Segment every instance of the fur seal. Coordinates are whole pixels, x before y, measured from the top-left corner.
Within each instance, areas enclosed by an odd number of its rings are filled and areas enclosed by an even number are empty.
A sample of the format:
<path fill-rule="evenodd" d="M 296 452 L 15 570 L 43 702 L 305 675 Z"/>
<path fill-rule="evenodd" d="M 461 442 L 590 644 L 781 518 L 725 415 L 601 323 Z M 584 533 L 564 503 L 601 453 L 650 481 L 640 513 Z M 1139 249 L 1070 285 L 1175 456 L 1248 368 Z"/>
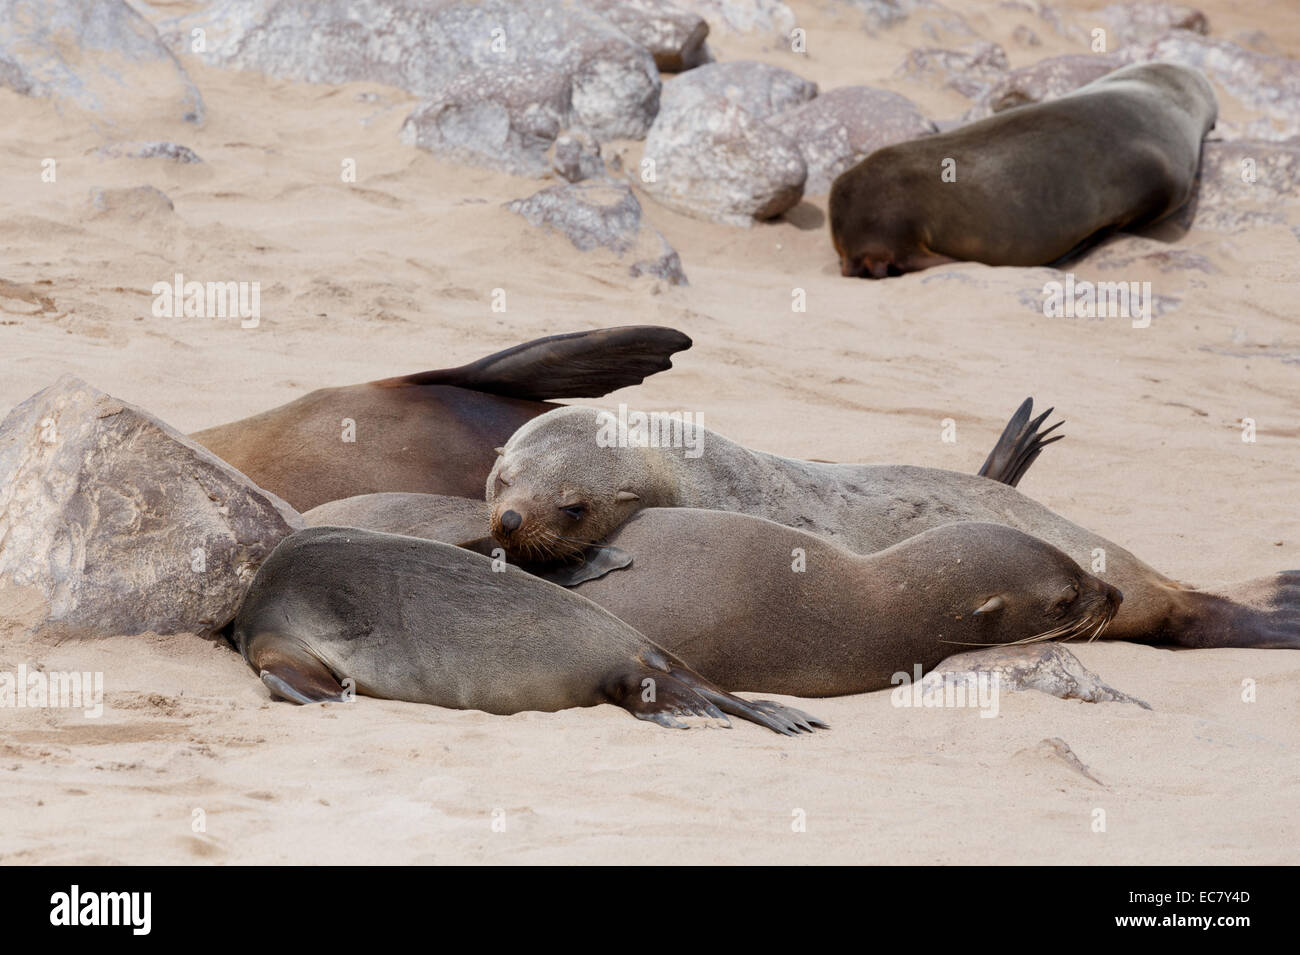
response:
<path fill-rule="evenodd" d="M 352 386 L 316 390 L 294 401 L 249 418 L 194 433 L 190 437 L 301 511 L 326 502 L 371 492 L 412 491 L 477 496 L 494 458 L 494 452 L 521 424 L 557 406 L 545 399 L 561 397 L 594 397 L 641 382 L 645 377 L 671 367 L 671 355 L 692 346 L 691 338 L 676 330 L 655 326 L 628 326 L 550 336 L 526 342 L 457 368 L 425 372 Z M 344 419 L 355 421 L 355 441 L 343 441 Z"/>
<path fill-rule="evenodd" d="M 1152 224 L 1181 207 L 1191 197 L 1199 165 L 1202 138 L 1215 125 L 1218 101 L 1202 74 L 1175 64 L 1153 63 L 1119 69 L 1055 100 L 1011 109 L 951 131 L 882 148 L 839 176 L 832 185 L 828 206 L 832 240 L 845 276 L 882 278 L 962 259 L 994 265 L 1038 266 L 1060 260 L 1103 232 Z M 947 169 L 956 175 L 952 182 L 940 178 Z"/>
<path fill-rule="evenodd" d="M 886 689 L 896 672 L 928 671 L 943 660 L 972 647 L 1103 636 L 1123 596 L 1049 544 L 1001 524 L 958 522 L 931 529 L 875 554 L 858 555 L 831 541 L 748 514 L 703 509 L 653 508 L 638 512 L 605 542 L 633 556 L 627 569 L 582 582 L 577 590 L 715 683 L 736 690 L 819 697 Z M 406 532 L 475 548 L 485 515 L 457 498 L 415 494 L 373 495 L 333 504 L 333 516 L 372 530 Z"/>
<path fill-rule="evenodd" d="M 833 539 L 857 553 L 877 552 L 929 529 L 958 521 L 1003 523 L 1050 543 L 1123 592 L 1125 600 L 1107 633 L 1113 638 L 1201 647 L 1255 647 L 1300 648 L 1300 571 L 1286 572 L 1238 587 L 1224 596 L 1191 590 L 1154 570 L 1121 547 L 1061 517 L 1006 484 L 956 472 L 921 467 L 830 464 L 796 460 L 746 448 L 701 427 L 689 442 L 702 453 L 689 458 L 686 447 L 600 446 L 600 435 L 609 431 L 612 414 L 589 408 L 567 407 L 546 414 L 524 425 L 507 443 L 489 475 L 485 496 L 492 506 L 492 534 L 510 554 L 536 558 L 565 558 L 581 554 L 588 545 L 606 539 L 636 512 L 649 507 L 694 507 L 749 513 Z"/>
<path fill-rule="evenodd" d="M 327 526 L 308 528 L 283 540 L 259 569 L 232 626 L 231 641 L 273 694 L 298 704 L 347 700 L 346 679 L 362 695 L 502 714 L 614 703 L 640 718 L 673 728 L 687 728 L 686 717 L 705 717 L 725 723 L 727 713 L 791 736 L 826 724 L 795 709 L 767 701 L 746 701 L 728 694 L 625 623 L 584 598 L 506 565 L 497 570 L 489 558 L 438 541 Z"/>

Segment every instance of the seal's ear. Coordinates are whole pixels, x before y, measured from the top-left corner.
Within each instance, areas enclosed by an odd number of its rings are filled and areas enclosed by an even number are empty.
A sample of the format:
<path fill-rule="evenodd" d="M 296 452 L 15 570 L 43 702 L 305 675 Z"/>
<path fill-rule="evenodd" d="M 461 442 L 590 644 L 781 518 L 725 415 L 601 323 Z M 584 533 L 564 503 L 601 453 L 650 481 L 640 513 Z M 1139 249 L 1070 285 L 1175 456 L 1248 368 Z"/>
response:
<path fill-rule="evenodd" d="M 639 496 L 633 492 L 626 490 L 620 490 L 616 496 L 616 500 L 620 502 L 627 502 L 639 500 Z"/>
<path fill-rule="evenodd" d="M 976 615 L 980 615 L 992 613 L 1001 610 L 1005 605 L 1005 599 L 1000 595 L 995 595 L 987 600 L 986 602 L 973 612 Z"/>

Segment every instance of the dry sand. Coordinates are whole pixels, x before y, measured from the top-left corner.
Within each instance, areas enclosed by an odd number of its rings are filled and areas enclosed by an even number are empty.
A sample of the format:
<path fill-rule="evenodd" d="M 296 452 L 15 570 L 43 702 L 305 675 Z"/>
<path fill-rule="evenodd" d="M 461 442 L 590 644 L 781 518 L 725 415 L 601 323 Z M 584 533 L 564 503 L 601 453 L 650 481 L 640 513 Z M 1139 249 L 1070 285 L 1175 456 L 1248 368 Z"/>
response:
<path fill-rule="evenodd" d="M 143 137 L 184 142 L 207 161 L 196 167 L 86 155 L 109 138 L 52 104 L 0 90 L 5 188 L 0 195 L 0 409 L 11 406 L 69 371 L 189 432 L 267 408 L 316 388 L 455 364 L 541 334 L 627 323 L 667 323 L 696 339 L 670 371 L 600 403 L 701 411 L 707 425 L 743 442 L 788 455 L 974 470 L 1024 395 L 1060 409 L 1069 435 L 1035 463 L 1021 490 L 1181 579 L 1204 587 L 1300 566 L 1297 496 L 1300 244 L 1281 226 L 1228 235 L 1193 230 L 1177 243 L 1212 262 L 1212 273 L 1125 270 L 1179 303 L 1143 330 L 1124 320 L 1047 319 L 1035 311 L 1042 273 L 967 264 L 876 283 L 840 279 L 825 225 L 825 196 L 811 196 L 785 220 L 747 230 L 689 220 L 642 197 L 647 215 L 682 256 L 689 287 L 632 277 L 610 254 L 582 254 L 502 207 L 544 184 L 439 162 L 397 140 L 412 97 L 370 84 L 321 88 L 185 63 L 209 104 L 203 129 L 151 127 Z M 1284 651 L 1184 651 L 1100 642 L 1076 650 L 1106 681 L 1154 706 L 1080 703 L 1029 692 L 1003 696 L 1001 714 L 893 708 L 887 693 L 799 703 L 835 728 L 790 740 L 753 726 L 671 733 L 610 707 L 502 717 L 377 700 L 302 709 L 274 701 L 233 651 L 191 635 L 117 637 L 51 646 L 8 633 L 0 642 L 0 669 L 103 670 L 107 709 L 99 720 L 57 709 L 6 711 L 0 743 L 0 862 L 451 862 L 1294 863 L 1300 860 L 1300 654 Z M 956 117 L 968 103 L 892 75 L 909 47 L 930 44 L 906 25 L 873 38 L 814 4 L 796 4 L 811 52 L 801 58 L 751 36 L 715 35 L 718 58 L 761 57 L 832 87 L 864 82 L 899 90 L 936 118 Z M 149 288 L 179 271 L 192 279 L 261 281 L 262 324 L 153 318 Z M 1284 2 L 1244 4 L 1202 3 L 1217 37 L 1264 26 L 1280 52 L 1300 57 L 1300 15 Z M 1019 65 L 1075 48 L 1039 29 L 1045 45 L 1028 50 L 1010 41 L 1022 13 L 988 2 L 956 4 Z M 165 191 L 175 212 L 130 206 L 95 212 L 90 189 L 145 185 Z M 1042 748 L 1048 738 L 1064 739 L 1102 786 Z M 39 182 L 43 157 L 58 158 L 57 184 Z M 341 183 L 340 162 L 355 157 L 359 182 Z M 1258 442 L 1241 441 L 1241 417 L 1257 419 Z M 492 289 L 506 289 L 508 312 L 490 311 Z M 943 419 L 957 422 L 957 443 L 940 441 Z M 791 312 L 793 289 L 806 290 L 807 312 Z M 1256 681 L 1257 701 L 1242 702 L 1243 679 Z M 806 832 L 791 831 L 795 810 L 806 812 Z M 631 169 L 640 144 L 624 144 Z"/>

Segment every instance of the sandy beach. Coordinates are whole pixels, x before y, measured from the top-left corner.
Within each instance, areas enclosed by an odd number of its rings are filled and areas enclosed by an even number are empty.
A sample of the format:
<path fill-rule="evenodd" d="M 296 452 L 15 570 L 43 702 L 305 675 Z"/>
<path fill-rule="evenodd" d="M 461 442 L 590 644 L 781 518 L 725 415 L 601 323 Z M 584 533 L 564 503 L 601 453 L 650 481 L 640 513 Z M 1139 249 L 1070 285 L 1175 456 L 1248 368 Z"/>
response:
<path fill-rule="evenodd" d="M 590 404 L 698 412 L 707 426 L 747 445 L 794 457 L 977 470 L 1010 414 L 1027 395 L 1064 418 L 1066 439 L 1044 451 L 1019 489 L 1188 585 L 1208 588 L 1299 567 L 1300 380 L 1300 206 L 1260 202 L 1285 219 L 1231 232 L 1198 227 L 1117 237 L 1070 267 L 1081 278 L 1150 281 L 1161 306 L 1150 323 L 1044 317 L 1041 290 L 1054 270 L 955 264 L 878 282 L 843 279 L 828 236 L 825 193 L 809 195 L 781 218 L 745 229 L 687 217 L 656 202 L 631 178 L 647 219 L 679 254 L 689 285 L 634 275 L 611 251 L 584 252 L 504 207 L 553 183 L 444 161 L 400 141 L 399 130 L 419 97 L 377 83 L 305 84 L 180 58 L 207 105 L 202 125 L 154 120 L 111 130 L 71 107 L 1 89 L 0 167 L 0 408 L 7 410 L 68 372 L 188 433 L 270 408 L 313 390 L 463 363 L 539 335 L 625 324 L 671 325 L 695 340 L 668 371 Z M 898 708 L 886 692 L 793 703 L 829 721 L 832 730 L 791 740 L 737 720 L 731 728 L 668 732 L 610 706 L 501 717 L 376 699 L 301 708 L 275 701 L 230 646 L 191 634 L 112 635 L 57 643 L 32 637 L 0 607 L 0 669 L 103 671 L 104 713 L 15 708 L 0 723 L 0 863 L 797 863 L 1294 864 L 1300 861 L 1300 654 L 1284 650 L 1177 650 L 1102 641 L 1072 648 L 1107 683 L 1152 705 L 1094 704 L 1031 692 L 1005 694 L 995 720 L 969 710 Z M 796 55 L 769 34 L 710 31 L 717 60 L 755 59 L 787 68 L 827 89 L 863 83 L 905 94 L 931 119 L 957 120 L 971 101 L 897 72 L 909 49 L 937 45 L 915 18 L 872 33 L 846 4 L 792 2 L 809 49 Z M 197 280 L 239 278 L 261 282 L 261 322 L 154 317 L 151 286 L 180 272 Z M 951 1 L 982 39 L 1001 43 L 1014 67 L 1085 48 L 1013 4 Z M 1300 12 L 1282 0 L 1246 5 L 1207 0 L 1210 36 L 1234 39 L 1265 29 L 1271 54 L 1300 58 Z M 99 147 L 122 138 L 181 142 L 203 163 L 101 157 Z M 604 146 L 635 171 L 643 143 L 625 139 Z M 201 4 L 156 2 L 142 11 L 152 19 L 185 14 Z M 1060 5 L 1083 28 L 1103 2 Z M 1064 761 L 1048 741 L 1064 740 L 1094 779 Z M 1040 45 L 1017 43 L 1016 27 L 1033 21 Z M 57 182 L 41 182 L 42 160 L 57 158 Z M 1225 120 L 1242 121 L 1233 100 L 1221 96 Z M 356 183 L 340 181 L 344 160 L 355 159 Z M 1255 419 L 1256 441 L 1242 441 L 1242 418 Z"/>

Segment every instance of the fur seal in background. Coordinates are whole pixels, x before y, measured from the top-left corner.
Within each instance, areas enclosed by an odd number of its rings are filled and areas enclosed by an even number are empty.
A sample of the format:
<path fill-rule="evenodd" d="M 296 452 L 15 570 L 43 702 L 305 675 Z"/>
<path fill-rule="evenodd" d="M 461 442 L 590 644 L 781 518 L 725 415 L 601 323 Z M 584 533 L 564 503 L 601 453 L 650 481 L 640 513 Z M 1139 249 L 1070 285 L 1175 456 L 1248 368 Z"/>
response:
<path fill-rule="evenodd" d="M 246 419 L 194 433 L 190 437 L 301 511 L 326 502 L 372 492 L 404 490 L 477 497 L 494 459 L 494 452 L 521 424 L 555 407 L 545 399 L 601 396 L 671 367 L 671 355 L 692 346 L 691 339 L 679 331 L 659 326 L 628 326 L 550 336 L 521 344 L 461 367 L 420 373 L 357 385 L 316 390 L 294 401 Z M 345 418 L 355 422 L 355 441 L 343 441 Z"/>
<path fill-rule="evenodd" d="M 726 722 L 724 714 L 741 717 L 790 736 L 826 724 L 782 704 L 732 697 L 619 619 L 575 593 L 542 581 L 508 565 L 496 571 L 490 559 L 444 543 L 346 528 L 316 526 L 285 538 L 259 569 L 233 625 L 232 641 L 273 694 L 300 704 L 346 699 L 345 680 L 362 695 L 502 714 L 614 703 L 641 718 L 674 728 L 686 728 L 685 717 L 704 717 Z"/>
<path fill-rule="evenodd" d="M 1178 65 L 1157 63 L 1122 68 L 1055 100 L 1011 109 L 954 130 L 882 148 L 839 176 L 832 185 L 828 207 L 832 240 L 845 276 L 882 278 L 957 260 L 971 260 L 993 265 L 1037 266 L 1055 262 L 1106 231 L 1150 225 L 1180 208 L 1191 196 L 1199 165 L 1202 138 L 1215 124 L 1218 104 L 1209 82 L 1198 72 Z M 945 168 L 955 174 L 955 181 L 943 181 Z"/>
<path fill-rule="evenodd" d="M 932 528 L 958 521 L 981 521 L 1008 525 L 1046 541 L 1087 566 L 1104 559 L 1097 575 L 1123 593 L 1125 602 L 1107 632 L 1112 638 L 1196 647 L 1300 648 L 1300 571 L 1287 572 L 1236 588 L 1227 596 L 1193 591 L 1162 575 L 1119 546 L 1068 521 L 1009 486 L 977 476 L 921 467 L 829 464 L 797 460 L 745 448 L 707 429 L 695 428 L 689 444 L 701 453 L 688 457 L 689 447 L 600 446 L 599 436 L 610 431 L 612 414 L 582 407 L 564 407 L 529 422 L 507 442 L 488 479 L 486 498 L 492 505 L 492 534 L 512 554 L 531 559 L 571 557 L 609 536 L 639 510 L 649 507 L 695 507 L 748 513 L 830 538 L 858 553 L 877 552 Z"/>
<path fill-rule="evenodd" d="M 653 508 L 638 512 L 593 553 L 598 558 L 610 544 L 633 558 L 626 570 L 586 581 L 576 590 L 727 689 L 819 697 L 886 689 L 896 672 L 927 671 L 946 658 L 969 648 L 1102 635 L 1121 602 L 1120 592 L 1087 573 L 1058 549 L 1002 524 L 966 522 L 942 525 L 872 555 L 857 555 L 831 541 L 751 515 L 703 509 Z M 482 503 L 433 495 L 371 495 L 325 506 L 354 526 L 407 533 L 474 548 L 485 515 L 466 505 Z"/>

